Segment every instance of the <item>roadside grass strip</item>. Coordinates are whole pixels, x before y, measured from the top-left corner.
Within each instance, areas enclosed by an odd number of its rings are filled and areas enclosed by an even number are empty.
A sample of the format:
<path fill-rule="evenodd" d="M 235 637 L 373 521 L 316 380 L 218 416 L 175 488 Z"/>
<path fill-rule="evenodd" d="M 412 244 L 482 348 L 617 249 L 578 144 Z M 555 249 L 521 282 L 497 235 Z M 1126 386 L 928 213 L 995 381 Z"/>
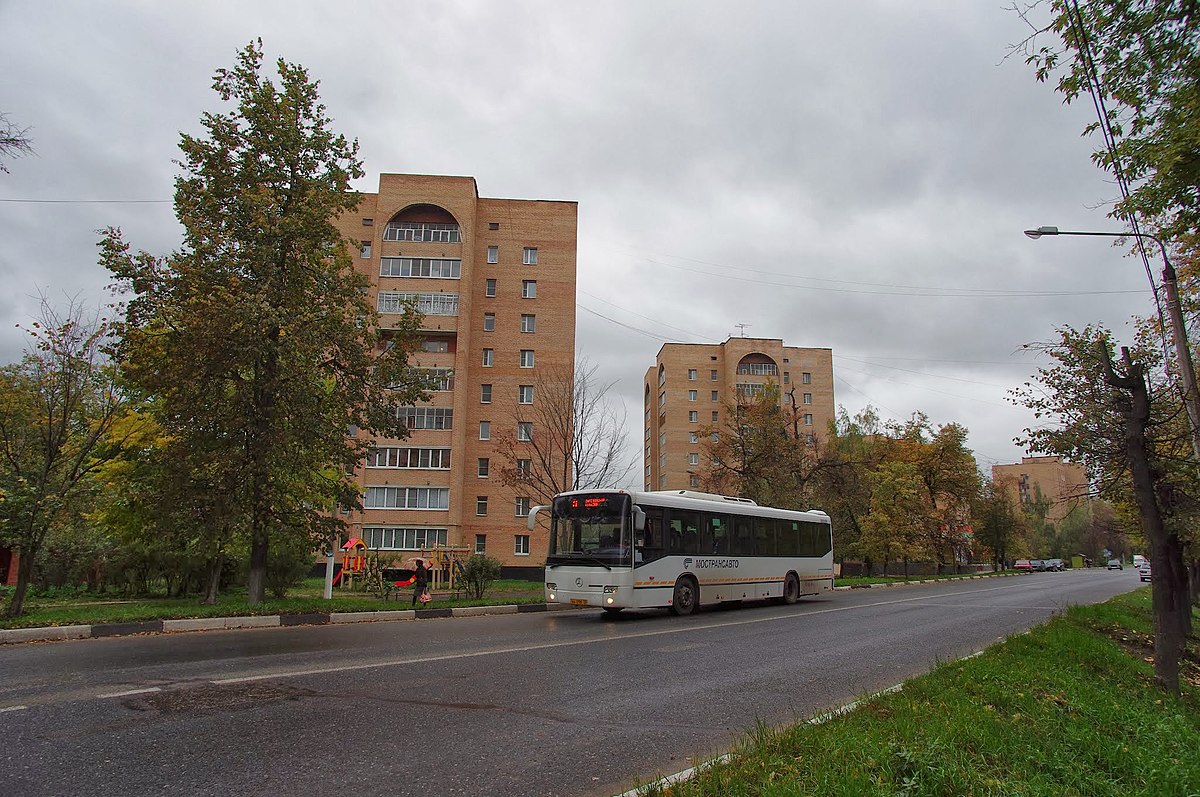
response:
<path fill-rule="evenodd" d="M 1074 608 L 1029 632 L 1014 636 L 977 655 L 938 666 L 931 673 L 904 683 L 901 689 L 864 698 L 851 708 L 786 728 L 756 727 L 727 755 L 689 770 L 688 777 L 644 785 L 634 792 L 642 797 L 798 797 L 802 795 L 971 796 L 1183 797 L 1200 795 L 1200 639 L 1193 635 L 1182 674 L 1182 697 L 1173 698 L 1154 687 L 1149 590 L 1139 590 L 1096 606 Z"/>

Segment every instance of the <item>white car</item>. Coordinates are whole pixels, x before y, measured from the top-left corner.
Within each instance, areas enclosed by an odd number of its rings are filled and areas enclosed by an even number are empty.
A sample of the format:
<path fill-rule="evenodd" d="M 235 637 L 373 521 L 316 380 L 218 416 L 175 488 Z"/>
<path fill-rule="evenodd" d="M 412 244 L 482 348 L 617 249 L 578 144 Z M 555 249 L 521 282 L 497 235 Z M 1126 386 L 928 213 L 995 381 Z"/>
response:
<path fill-rule="evenodd" d="M 1151 564 L 1147 561 L 1142 564 L 1138 569 L 1140 581 L 1146 582 L 1150 582 L 1152 577 Z"/>

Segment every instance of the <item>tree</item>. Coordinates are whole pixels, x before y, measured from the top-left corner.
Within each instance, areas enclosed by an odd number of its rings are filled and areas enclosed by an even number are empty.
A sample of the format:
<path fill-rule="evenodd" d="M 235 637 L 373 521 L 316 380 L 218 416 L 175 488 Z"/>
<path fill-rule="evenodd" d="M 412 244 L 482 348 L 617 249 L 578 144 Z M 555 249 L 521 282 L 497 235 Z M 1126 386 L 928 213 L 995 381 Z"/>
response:
<path fill-rule="evenodd" d="M 1166 689 L 1178 693 L 1178 666 L 1190 619 L 1187 576 L 1183 558 L 1184 543 L 1197 518 L 1196 484 L 1187 419 L 1162 383 L 1146 384 L 1147 364 L 1159 363 L 1157 350 L 1141 341 L 1135 353 L 1123 348 L 1124 372 L 1118 373 L 1112 364 L 1110 334 L 1106 329 L 1089 326 L 1082 331 L 1060 328 L 1058 342 L 1039 347 L 1058 363 L 1039 370 L 1039 386 L 1028 383 L 1014 394 L 1017 402 L 1033 410 L 1036 416 L 1056 423 L 1027 431 L 1023 443 L 1032 450 L 1061 455 L 1083 462 L 1093 483 L 1119 505 L 1136 505 L 1143 532 L 1150 544 L 1156 573 L 1152 583 L 1156 631 L 1155 652 L 1155 678 Z"/>
<path fill-rule="evenodd" d="M 1057 75 L 1056 89 L 1069 103 L 1086 94 L 1098 100 L 1104 115 L 1084 131 L 1104 133 L 1104 143 L 1094 152 L 1094 161 L 1130 190 L 1114 209 L 1113 217 L 1153 219 L 1164 237 L 1172 239 L 1200 230 L 1200 89 L 1200 15 L 1193 0 L 1051 0 L 1049 23 L 1039 25 L 1020 12 L 1036 31 L 1023 44 L 1027 62 L 1034 65 L 1039 82 Z M 1059 38 L 1052 44 L 1039 44 L 1048 32 Z"/>
<path fill-rule="evenodd" d="M 502 568 L 501 563 L 494 558 L 477 554 L 468 558 L 463 567 L 462 579 L 472 596 L 477 599 L 482 599 L 489 585 L 500 576 Z"/>
<path fill-rule="evenodd" d="M 796 509 L 808 509 L 810 504 L 810 481 L 816 465 L 815 442 L 802 431 L 794 404 L 794 390 L 789 404 L 781 409 L 779 386 L 769 380 L 760 395 L 737 395 L 735 401 L 724 403 L 725 417 L 734 420 L 725 427 L 706 425 L 698 428 L 705 464 L 699 471 L 701 487 L 711 492 L 740 496 L 764 505 Z"/>
<path fill-rule="evenodd" d="M 910 463 L 890 460 L 868 475 L 871 488 L 870 512 L 864 519 L 861 546 L 870 556 L 883 562 L 885 571 L 890 561 L 902 560 L 905 568 L 904 575 L 908 578 L 908 564 L 911 560 L 923 558 L 930 553 L 928 545 L 928 530 L 931 519 L 923 481 L 917 468 Z"/>
<path fill-rule="evenodd" d="M 407 312 L 402 329 L 383 334 L 368 298 L 368 279 L 355 271 L 348 249 L 331 220 L 358 205 L 348 183 L 362 174 L 356 144 L 333 132 L 316 88 L 302 67 L 278 60 L 279 86 L 263 76 L 261 41 L 242 50 L 233 69 L 217 70 L 212 88 L 232 110 L 202 116 L 206 137 L 181 136 L 183 174 L 176 179 L 175 210 L 184 231 L 183 248 L 166 258 L 130 253 L 118 230 L 108 230 L 102 242 L 105 263 L 128 295 L 118 352 L 126 378 L 154 404 L 157 420 L 183 460 L 202 473 L 207 488 L 221 491 L 208 508 L 211 523 L 245 534 L 249 550 L 248 600 L 263 601 L 270 546 L 286 551 L 316 543 L 341 529 L 333 507 L 360 505 L 359 491 L 345 469 L 363 456 L 374 434 L 399 438 L 408 434 L 396 410 L 424 397 L 425 378 L 407 364 L 420 315 Z"/>
<path fill-rule="evenodd" d="M 974 522 L 974 536 L 990 553 L 994 570 L 1002 570 L 1011 558 L 1011 554 L 1020 537 L 1022 526 L 1022 521 L 1019 512 L 1012 504 L 1004 487 L 989 480 L 982 483 L 980 491 L 973 508 L 972 515 Z"/>
<path fill-rule="evenodd" d="M 20 128 L 9 120 L 7 114 L 0 113 L 0 158 L 14 158 L 33 153 L 32 143 L 28 135 L 30 128 Z M 0 160 L 0 172 L 9 173 L 9 170 L 2 160 Z"/>
<path fill-rule="evenodd" d="M 82 305 L 74 302 L 60 315 L 43 297 L 41 317 L 29 330 L 34 341 L 19 363 L 0 368 L 0 538 L 20 550 L 17 585 L 8 608 L 8 617 L 21 616 L 34 564 L 49 533 L 74 521 L 82 510 L 81 499 L 90 486 L 93 471 L 108 456 L 103 443 L 126 401 L 115 385 L 114 371 L 100 351 L 109 327 L 99 318 L 86 319 Z"/>
<path fill-rule="evenodd" d="M 510 416 L 512 435 L 505 434 L 496 447 L 502 461 L 500 476 L 505 485 L 527 491 L 530 498 L 545 505 L 555 494 L 571 490 L 621 486 L 635 463 L 624 456 L 625 436 L 625 413 L 609 402 L 608 395 L 614 383 L 600 383 L 596 376 L 597 368 L 585 359 L 577 362 L 574 370 L 566 366 L 545 368 L 535 376 L 531 384 L 519 388 L 528 391 L 528 396 L 514 394 Z M 528 431 L 527 440 L 516 433 L 522 428 Z"/>
<path fill-rule="evenodd" d="M 830 514 L 835 538 L 835 550 L 843 557 L 848 554 L 865 556 L 870 565 L 870 555 L 860 546 L 864 522 L 870 511 L 871 489 L 867 476 L 881 464 L 890 444 L 876 410 L 870 405 L 852 418 L 841 408 L 820 453 L 823 465 L 817 472 L 814 505 Z"/>

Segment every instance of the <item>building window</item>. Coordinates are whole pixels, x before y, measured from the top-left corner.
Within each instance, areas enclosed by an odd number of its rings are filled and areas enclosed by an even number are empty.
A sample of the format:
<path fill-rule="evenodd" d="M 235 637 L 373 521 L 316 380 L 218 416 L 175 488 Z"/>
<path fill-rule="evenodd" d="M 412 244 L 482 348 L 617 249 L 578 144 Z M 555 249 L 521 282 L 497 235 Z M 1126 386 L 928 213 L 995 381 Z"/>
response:
<path fill-rule="evenodd" d="M 486 332 L 491 332 L 495 331 L 496 321 L 496 317 L 494 313 L 485 313 L 483 321 L 483 330 Z"/>
<path fill-rule="evenodd" d="M 381 257 L 380 277 L 401 277 L 443 279 L 459 279 L 461 274 L 461 259 L 446 258 Z"/>
<path fill-rule="evenodd" d="M 426 377 L 429 385 L 428 390 L 436 392 L 446 392 L 453 391 L 454 387 L 454 376 L 453 369 L 449 368 L 418 368 L 422 375 Z"/>
<path fill-rule="evenodd" d="M 530 540 L 529 535 L 515 535 L 514 550 L 514 555 L 524 556 L 528 556 L 530 552 Z"/>
<path fill-rule="evenodd" d="M 520 333 L 534 333 L 536 330 L 536 316 L 532 314 L 522 314 L 520 325 Z"/>
<path fill-rule="evenodd" d="M 697 379 L 697 369 L 688 369 L 687 376 L 688 380 L 693 381 Z"/>
<path fill-rule="evenodd" d="M 665 447 L 666 443 L 666 433 L 662 432 L 659 436 L 659 447 L 661 448 Z"/>
<path fill-rule="evenodd" d="M 490 473 L 490 462 L 489 458 L 484 457 L 482 458 L 478 458 L 477 463 L 477 474 L 478 478 L 488 478 Z"/>
<path fill-rule="evenodd" d="M 718 381 L 718 370 L 710 370 L 710 381 Z"/>
<path fill-rule="evenodd" d="M 810 406 L 813 402 L 813 395 L 810 393 L 803 393 L 803 403 Z"/>
<path fill-rule="evenodd" d="M 712 411 L 711 416 L 711 422 L 716 424 L 719 420 L 719 411 Z"/>
<path fill-rule="evenodd" d="M 493 278 L 486 279 L 485 288 L 485 296 L 493 298 L 496 297 L 497 280 Z"/>
<path fill-rule="evenodd" d="M 712 432 L 711 437 L 711 443 L 715 443 L 719 442 L 719 433 L 717 432 Z"/>
<path fill-rule="evenodd" d="M 698 391 L 694 390 L 688 390 L 688 399 L 690 402 L 694 402 L 698 400 Z"/>
<path fill-rule="evenodd" d="M 783 375 L 783 383 L 787 385 L 790 381 L 790 372 L 784 372 Z"/>
<path fill-rule="evenodd" d="M 478 516 L 486 516 L 488 513 L 488 496 L 477 496 L 476 503 L 476 510 L 475 514 Z"/>
<path fill-rule="evenodd" d="M 698 443 L 698 432 L 688 432 L 688 440 L 690 444 L 694 444 Z"/>
<path fill-rule="evenodd" d="M 751 362 L 747 363 L 743 362 L 738 365 L 737 370 L 737 374 L 748 375 L 771 376 L 777 375 L 777 366 L 772 362 Z"/>
<path fill-rule="evenodd" d="M 530 510 L 530 499 L 527 497 L 515 497 L 515 517 L 527 517 Z"/>
<path fill-rule="evenodd" d="M 518 389 L 518 404 L 533 404 L 534 387 L 531 385 L 520 385 Z"/>
<path fill-rule="evenodd" d="M 525 247 L 523 253 L 523 265 L 534 265 L 538 263 L 537 255 L 538 251 L 536 247 Z"/>
<path fill-rule="evenodd" d="M 424 315 L 457 316 L 459 307 L 458 293 L 411 293 L 388 291 L 379 293 L 377 299 L 377 310 L 381 313 L 402 314 L 411 306 Z"/>
<path fill-rule="evenodd" d="M 415 509 L 444 510 L 448 508 L 449 496 L 449 488 L 413 487 L 381 487 L 367 487 L 363 505 L 367 509 Z"/>
<path fill-rule="evenodd" d="M 388 224 L 385 230 L 384 241 L 403 241 L 449 243 L 461 243 L 460 230 L 458 224 L 438 223 L 421 223 L 400 222 Z"/>
<path fill-rule="evenodd" d="M 518 459 L 516 462 L 516 466 L 517 474 L 523 478 L 530 478 L 532 471 L 532 459 Z"/>
<path fill-rule="evenodd" d="M 449 352 L 449 341 L 445 340 L 425 339 L 422 343 L 421 347 L 422 351 L 432 353 L 445 353 Z M 388 348 L 390 349 L 392 341 L 388 341 Z"/>
<path fill-rule="evenodd" d="M 522 280 L 522 298 L 529 299 L 534 299 L 537 295 L 537 284 L 536 280 Z"/>
<path fill-rule="evenodd" d="M 517 427 L 517 441 L 528 442 L 532 440 L 532 430 L 533 426 L 532 422 L 518 422 Z"/>
<path fill-rule="evenodd" d="M 811 384 L 811 372 L 802 372 L 802 384 Z"/>
<path fill-rule="evenodd" d="M 688 453 L 688 464 L 694 466 L 699 464 L 699 457 L 698 453 Z"/>
<path fill-rule="evenodd" d="M 689 485 L 692 487 L 699 487 L 699 478 L 695 475 L 691 475 L 689 478 Z"/>
<path fill-rule="evenodd" d="M 689 411 L 688 418 L 689 422 L 694 423 L 698 422 L 698 411 Z"/>
<path fill-rule="evenodd" d="M 491 434 L 490 436 L 491 426 L 490 421 L 480 421 L 479 426 L 479 440 L 490 440 Z"/>
<path fill-rule="evenodd" d="M 811 426 L 813 423 L 813 414 L 805 414 L 803 417 L 805 425 Z"/>
<path fill-rule="evenodd" d="M 660 365 L 659 368 L 658 382 L 659 386 L 663 386 L 666 380 L 665 367 Z"/>
<path fill-rule="evenodd" d="M 395 413 L 397 419 L 403 423 L 410 430 L 452 430 L 453 408 L 423 406 L 419 407 L 411 406 L 396 408 Z"/>
<path fill-rule="evenodd" d="M 719 391 L 713 390 L 711 393 L 710 400 L 713 402 L 719 402 Z"/>
<path fill-rule="evenodd" d="M 498 264 L 498 246 L 489 246 L 487 249 L 487 264 Z"/>
<path fill-rule="evenodd" d="M 374 223 L 373 218 L 362 218 L 362 226 L 368 227 L 373 226 Z"/>
<path fill-rule="evenodd" d="M 494 356 L 494 350 L 490 348 L 483 348 L 482 365 L 484 367 L 492 367 Z"/>
<path fill-rule="evenodd" d="M 480 402 L 483 404 L 490 404 L 492 400 L 492 384 L 481 384 L 481 395 Z"/>
<path fill-rule="evenodd" d="M 520 350 L 520 368 L 533 368 L 535 363 L 534 350 Z"/>
<path fill-rule="evenodd" d="M 385 527 L 363 527 L 361 537 L 370 550 L 422 550 L 447 545 L 448 528 L 407 528 Z"/>
<path fill-rule="evenodd" d="M 450 448 L 380 447 L 371 449 L 367 452 L 365 464 L 366 468 L 429 469 L 449 470 L 450 466 Z"/>
<path fill-rule="evenodd" d="M 482 534 L 477 534 L 475 538 L 474 554 L 483 555 L 486 553 L 486 535 Z"/>
<path fill-rule="evenodd" d="M 372 250 L 372 241 L 361 241 L 360 254 L 360 258 L 365 259 L 370 259 Z"/>

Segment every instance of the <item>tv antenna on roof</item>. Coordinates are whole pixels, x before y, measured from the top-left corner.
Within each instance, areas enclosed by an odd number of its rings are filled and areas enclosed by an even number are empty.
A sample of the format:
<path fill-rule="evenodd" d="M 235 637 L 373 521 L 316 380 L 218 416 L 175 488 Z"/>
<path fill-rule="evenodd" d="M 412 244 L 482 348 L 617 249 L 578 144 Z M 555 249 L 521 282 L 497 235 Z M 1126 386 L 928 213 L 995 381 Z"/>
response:
<path fill-rule="evenodd" d="M 750 324 L 742 323 L 738 323 L 733 326 L 738 327 L 740 333 L 739 337 L 745 338 L 745 328 L 752 325 Z"/>

